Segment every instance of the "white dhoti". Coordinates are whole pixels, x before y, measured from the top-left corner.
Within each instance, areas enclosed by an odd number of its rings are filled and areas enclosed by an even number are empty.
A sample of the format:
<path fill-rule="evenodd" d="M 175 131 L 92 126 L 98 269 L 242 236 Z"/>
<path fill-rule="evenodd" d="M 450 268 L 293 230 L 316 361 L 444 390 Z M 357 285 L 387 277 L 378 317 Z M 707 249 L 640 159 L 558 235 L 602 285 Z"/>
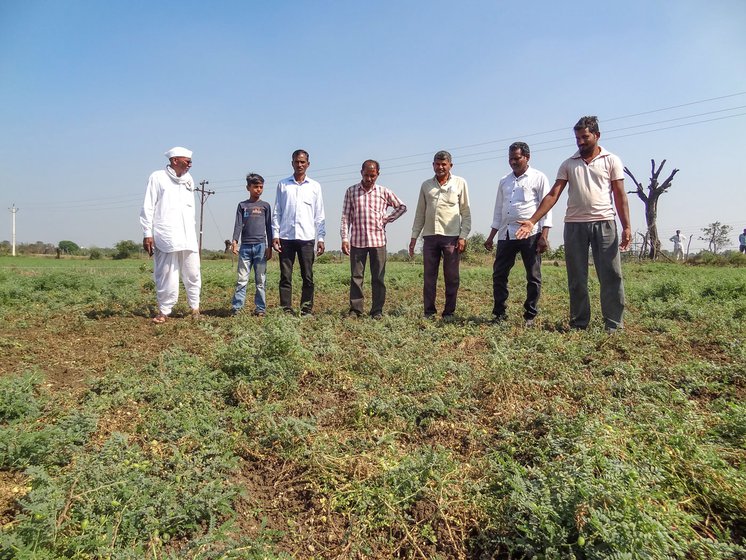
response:
<path fill-rule="evenodd" d="M 172 252 L 164 252 L 154 248 L 154 278 L 156 289 L 156 295 L 160 313 L 164 315 L 169 315 L 177 301 L 179 289 L 179 275 L 184 285 L 188 304 L 191 309 L 199 310 L 201 285 L 200 258 L 198 252 L 185 250 Z"/>

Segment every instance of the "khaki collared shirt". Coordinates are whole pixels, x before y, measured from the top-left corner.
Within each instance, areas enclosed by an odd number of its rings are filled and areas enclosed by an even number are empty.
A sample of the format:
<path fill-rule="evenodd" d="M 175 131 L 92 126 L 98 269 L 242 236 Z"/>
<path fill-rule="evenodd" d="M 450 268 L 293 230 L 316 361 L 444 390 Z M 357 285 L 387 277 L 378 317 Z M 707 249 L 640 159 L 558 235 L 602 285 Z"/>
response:
<path fill-rule="evenodd" d="M 420 234 L 424 236 L 431 235 L 457 236 L 464 239 L 468 238 L 471 228 L 471 216 L 469 202 L 467 181 L 460 177 L 451 175 L 445 185 L 440 185 L 436 177 L 427 180 L 422 184 L 419 195 L 411 237 L 416 239 Z"/>
<path fill-rule="evenodd" d="M 624 179 L 624 167 L 620 158 L 601 147 L 600 153 L 588 163 L 584 162 L 578 150 L 573 156 L 562 163 L 557 174 L 557 179 L 568 181 L 568 204 L 564 222 L 579 222 L 584 223 L 598 221 L 614 220 L 616 215 L 614 207 L 612 181 Z"/>

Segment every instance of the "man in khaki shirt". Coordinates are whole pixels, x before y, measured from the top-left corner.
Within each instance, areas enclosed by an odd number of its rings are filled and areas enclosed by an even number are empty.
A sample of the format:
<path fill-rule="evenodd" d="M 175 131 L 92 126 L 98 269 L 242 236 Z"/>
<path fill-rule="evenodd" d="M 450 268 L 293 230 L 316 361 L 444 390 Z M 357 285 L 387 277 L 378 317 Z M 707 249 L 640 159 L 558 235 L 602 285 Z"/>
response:
<path fill-rule="evenodd" d="M 439 151 L 434 155 L 433 166 L 435 176 L 423 182 L 420 191 L 409 247 L 409 255 L 413 256 L 417 238 L 422 234 L 423 242 L 424 283 L 423 290 L 424 314 L 426 318 L 434 317 L 437 311 L 435 305 L 437 279 L 441 258 L 443 262 L 443 271 L 445 286 L 445 304 L 442 315 L 445 320 L 452 317 L 455 311 L 457 295 L 460 280 L 459 275 L 460 254 L 466 249 L 466 240 L 472 227 L 467 184 L 463 178 L 450 174 L 453 166 L 451 154 L 446 151 Z"/>

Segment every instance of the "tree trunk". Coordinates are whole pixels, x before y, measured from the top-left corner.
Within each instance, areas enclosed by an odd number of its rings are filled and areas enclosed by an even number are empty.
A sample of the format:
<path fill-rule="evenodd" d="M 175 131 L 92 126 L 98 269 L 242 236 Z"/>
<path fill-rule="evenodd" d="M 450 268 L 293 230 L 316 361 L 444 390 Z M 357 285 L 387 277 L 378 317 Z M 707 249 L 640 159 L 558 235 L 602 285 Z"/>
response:
<path fill-rule="evenodd" d="M 649 197 L 645 209 L 646 223 L 648 230 L 649 249 L 648 258 L 652 260 L 656 260 L 660 252 L 661 243 L 657 231 L 657 207 L 658 197 L 653 195 Z"/>

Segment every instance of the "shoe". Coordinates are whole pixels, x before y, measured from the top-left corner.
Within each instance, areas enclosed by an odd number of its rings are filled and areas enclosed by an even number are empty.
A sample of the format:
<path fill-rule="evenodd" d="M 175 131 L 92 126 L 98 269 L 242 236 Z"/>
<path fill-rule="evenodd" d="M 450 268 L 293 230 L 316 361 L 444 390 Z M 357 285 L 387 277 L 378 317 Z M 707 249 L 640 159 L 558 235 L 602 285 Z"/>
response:
<path fill-rule="evenodd" d="M 230 315 L 235 317 L 236 316 L 238 315 L 240 310 L 238 309 L 232 308 L 230 311 Z"/>
<path fill-rule="evenodd" d="M 311 310 L 303 309 L 305 310 L 301 310 L 300 315 L 302 316 L 309 317 L 313 317 L 314 315 L 313 311 Z"/>
<path fill-rule="evenodd" d="M 295 315 L 295 311 L 291 308 L 289 307 L 285 307 L 284 309 L 283 307 L 283 312 L 289 315 Z"/>
<path fill-rule="evenodd" d="M 197 321 L 195 320 L 199 320 L 201 318 L 201 314 L 199 310 L 200 309 L 192 309 L 191 314 L 191 319 Z"/>
<path fill-rule="evenodd" d="M 613 335 L 617 333 L 619 329 L 618 327 L 614 326 L 606 326 L 604 330 L 605 330 L 605 333 L 609 335 Z"/>
<path fill-rule="evenodd" d="M 167 316 L 161 313 L 157 314 L 152 320 L 152 323 L 157 324 L 162 324 L 166 322 L 167 320 Z"/>
<path fill-rule="evenodd" d="M 382 320 L 382 314 L 380 313 L 374 313 L 376 314 L 372 314 L 371 317 L 374 320 Z"/>
<path fill-rule="evenodd" d="M 507 321 L 508 319 L 507 315 L 503 313 L 503 314 L 498 315 L 494 315 L 490 321 L 494 324 L 499 324 Z"/>
<path fill-rule="evenodd" d="M 360 318 L 361 314 L 356 311 L 352 310 L 349 310 L 346 316 L 350 319 L 356 319 Z"/>
<path fill-rule="evenodd" d="M 454 314 L 448 314 L 446 315 L 442 315 L 442 321 L 448 323 L 454 322 L 456 320 Z"/>
<path fill-rule="evenodd" d="M 533 328 L 535 325 L 535 319 L 533 318 L 529 318 L 525 320 L 524 325 L 525 328 Z"/>
<path fill-rule="evenodd" d="M 265 317 L 266 313 L 263 311 L 254 311 L 253 314 L 254 316 L 262 318 Z"/>
<path fill-rule="evenodd" d="M 433 313 L 425 313 L 422 317 L 426 320 L 434 320 L 435 318 L 435 314 Z"/>

